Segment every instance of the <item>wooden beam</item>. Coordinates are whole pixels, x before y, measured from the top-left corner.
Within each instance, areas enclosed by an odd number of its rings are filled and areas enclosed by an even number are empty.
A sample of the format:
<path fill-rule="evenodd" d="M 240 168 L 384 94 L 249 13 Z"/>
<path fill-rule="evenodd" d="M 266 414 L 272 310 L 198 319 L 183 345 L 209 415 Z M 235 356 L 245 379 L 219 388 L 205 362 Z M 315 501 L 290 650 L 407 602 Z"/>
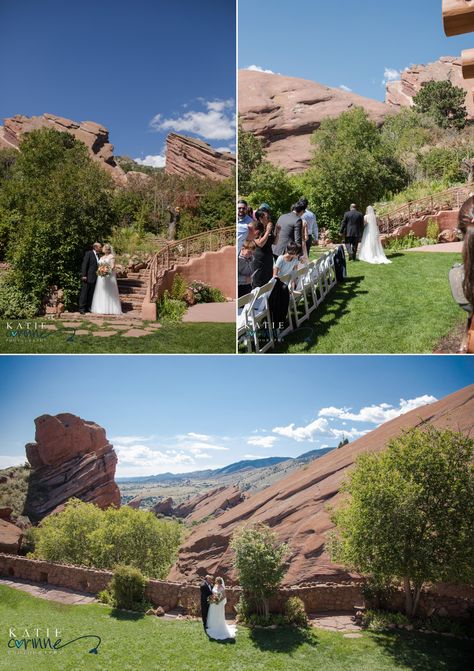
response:
<path fill-rule="evenodd" d="M 474 31 L 474 0 L 443 0 L 442 5 L 443 23 L 445 33 L 448 37 L 468 33 Z"/>
<path fill-rule="evenodd" d="M 474 78 L 474 49 L 463 50 L 461 55 L 462 61 L 462 73 L 464 79 L 470 79 Z"/>

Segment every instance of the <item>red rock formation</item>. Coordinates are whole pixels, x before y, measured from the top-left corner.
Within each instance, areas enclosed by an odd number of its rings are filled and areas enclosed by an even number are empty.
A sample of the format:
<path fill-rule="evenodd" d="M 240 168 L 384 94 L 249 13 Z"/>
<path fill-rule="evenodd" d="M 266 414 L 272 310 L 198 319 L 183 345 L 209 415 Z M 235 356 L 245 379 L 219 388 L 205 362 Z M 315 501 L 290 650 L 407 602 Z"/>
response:
<path fill-rule="evenodd" d="M 447 56 L 426 65 L 413 65 L 401 73 L 401 77 L 399 81 L 388 82 L 386 88 L 386 102 L 392 109 L 396 111 L 403 107 L 410 107 L 413 102 L 413 98 L 421 89 L 424 84 L 430 81 L 451 81 L 453 85 L 466 89 L 466 105 L 470 118 L 474 118 L 474 103 L 472 95 L 472 90 L 474 86 L 474 80 L 463 80 L 460 58 Z"/>
<path fill-rule="evenodd" d="M 187 538 L 169 575 L 170 580 L 191 579 L 204 572 L 223 576 L 227 582 L 235 580 L 234 558 L 229 546 L 231 535 L 242 523 L 266 523 L 276 531 L 280 540 L 289 544 L 290 549 L 289 566 L 284 581 L 285 585 L 299 584 L 310 581 L 339 580 L 349 579 L 349 575 L 331 561 L 325 549 L 325 535 L 332 527 L 327 508 L 338 503 L 340 487 L 348 472 L 353 466 L 358 455 L 364 452 L 383 450 L 389 439 L 397 435 L 404 429 L 429 423 L 440 428 L 449 428 L 467 433 L 472 432 L 474 420 L 474 384 L 435 403 L 416 409 L 382 425 L 357 441 L 330 452 L 265 489 L 250 496 L 230 510 L 200 526 Z"/>
<path fill-rule="evenodd" d="M 283 167 L 290 172 L 302 172 L 308 167 L 312 153 L 310 136 L 320 125 L 322 120 L 329 117 L 335 117 L 356 106 L 363 107 L 374 121 L 381 124 L 389 109 L 384 103 L 359 96 L 351 92 L 325 86 L 308 80 L 246 70 L 239 70 L 239 113 L 244 130 L 251 132 L 262 139 L 267 151 L 267 157 L 270 162 Z"/>
<path fill-rule="evenodd" d="M 133 509 L 139 509 L 141 503 L 143 499 L 144 498 L 140 496 L 136 496 L 127 503 L 127 506 Z"/>
<path fill-rule="evenodd" d="M 153 506 L 151 510 L 156 514 L 160 514 L 169 516 L 174 514 L 173 505 L 173 500 L 170 496 L 164 500 L 159 502 Z"/>
<path fill-rule="evenodd" d="M 200 140 L 177 134 L 172 133 L 167 136 L 166 161 L 165 171 L 170 174 L 185 175 L 196 175 L 201 177 L 222 180 L 231 177 L 236 161 L 234 154 L 216 151 L 208 144 Z"/>
<path fill-rule="evenodd" d="M 63 413 L 55 416 L 45 415 L 39 417 L 35 420 L 36 430 L 36 442 L 27 444 L 26 449 L 27 457 L 32 467 L 26 504 L 27 513 L 31 520 L 36 522 L 54 511 L 58 512 L 69 498 L 76 497 L 87 502 L 92 502 L 103 508 L 113 505 L 120 507 L 120 491 L 114 480 L 117 458 L 112 446 L 107 440 L 105 430 L 93 422 L 89 422 L 69 413 Z"/>
<path fill-rule="evenodd" d="M 13 524 L 0 517 L 0 552 L 3 552 L 11 554 L 18 554 L 20 549 L 22 536 L 23 536 L 22 530 Z"/>
<path fill-rule="evenodd" d="M 69 132 L 86 145 L 92 158 L 98 162 L 114 179 L 119 184 L 126 184 L 126 177 L 121 167 L 116 163 L 113 153 L 114 146 L 109 142 L 109 134 L 107 128 L 94 122 L 78 122 L 46 113 L 40 116 L 30 117 L 19 115 L 5 119 L 4 126 L 0 128 L 0 149 L 7 148 L 13 148 L 18 149 L 22 135 L 40 128 L 50 128 L 64 132 Z"/>
<path fill-rule="evenodd" d="M 209 516 L 215 516 L 233 507 L 244 500 L 244 496 L 237 486 L 233 485 L 229 486 L 223 486 L 192 498 L 179 506 L 174 510 L 174 514 L 179 517 L 185 517 L 187 522 L 199 521 Z"/>

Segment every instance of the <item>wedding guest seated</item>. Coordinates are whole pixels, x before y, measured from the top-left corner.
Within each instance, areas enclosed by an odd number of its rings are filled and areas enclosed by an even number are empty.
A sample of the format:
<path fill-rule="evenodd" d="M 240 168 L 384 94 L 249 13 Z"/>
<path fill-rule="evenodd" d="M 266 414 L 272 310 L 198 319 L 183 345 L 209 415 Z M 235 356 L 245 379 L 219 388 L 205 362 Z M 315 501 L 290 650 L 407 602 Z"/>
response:
<path fill-rule="evenodd" d="M 299 257 L 301 254 L 301 246 L 291 240 L 287 245 L 285 253 L 280 255 L 275 262 L 273 272 L 273 277 L 282 277 L 296 270 L 299 264 Z"/>
<path fill-rule="evenodd" d="M 247 239 L 244 243 L 238 258 L 238 298 L 247 294 L 252 290 L 251 282 L 253 255 L 256 246 L 254 242 Z"/>

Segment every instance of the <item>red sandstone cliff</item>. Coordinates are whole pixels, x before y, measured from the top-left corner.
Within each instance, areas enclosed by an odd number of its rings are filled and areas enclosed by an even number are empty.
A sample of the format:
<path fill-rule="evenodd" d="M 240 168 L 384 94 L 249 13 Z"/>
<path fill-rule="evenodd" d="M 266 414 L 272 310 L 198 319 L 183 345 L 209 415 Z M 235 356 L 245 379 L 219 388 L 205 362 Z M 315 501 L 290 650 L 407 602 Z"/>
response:
<path fill-rule="evenodd" d="M 401 77 L 399 81 L 388 82 L 386 88 L 386 103 L 396 111 L 403 107 L 410 107 L 413 102 L 413 98 L 421 89 L 424 84 L 430 81 L 451 81 L 453 85 L 466 89 L 466 105 L 470 118 L 474 118 L 474 103 L 472 92 L 474 85 L 474 80 L 465 80 L 462 75 L 461 58 L 446 56 L 426 65 L 412 65 L 401 73 Z"/>
<path fill-rule="evenodd" d="M 32 467 L 26 504 L 26 512 L 32 521 L 37 522 L 50 513 L 59 509 L 69 498 L 76 497 L 84 501 L 94 503 L 103 509 L 111 505 L 120 506 L 120 491 L 114 480 L 117 457 L 111 444 L 107 441 L 105 430 L 93 422 L 89 422 L 69 413 L 55 415 L 42 415 L 35 420 L 36 429 L 35 442 L 26 445 L 27 458 Z"/>
<path fill-rule="evenodd" d="M 220 180 L 231 177 L 236 163 L 235 155 L 230 153 L 216 151 L 208 144 L 203 141 L 174 133 L 170 133 L 167 138 L 166 159 L 166 165 L 165 169 L 167 173 L 181 175 L 196 175 L 205 178 Z"/>
<path fill-rule="evenodd" d="M 437 427 L 466 432 L 472 431 L 474 420 L 474 384 L 437 402 L 412 411 L 384 424 L 351 444 L 330 452 L 267 488 L 248 497 L 244 501 L 217 517 L 199 526 L 186 540 L 180 551 L 178 559 L 168 575 L 171 580 L 192 580 L 199 574 L 210 573 L 222 576 L 231 582 L 235 577 L 233 566 L 233 554 L 229 547 L 230 538 L 235 529 L 244 522 L 249 523 L 262 522 L 268 524 L 290 548 L 289 566 L 284 581 L 285 585 L 299 584 L 310 581 L 343 580 L 349 577 L 341 568 L 332 563 L 325 549 L 325 535 L 332 527 L 326 506 L 338 503 L 340 486 L 359 454 L 369 451 L 380 451 L 384 448 L 388 440 L 407 428 L 430 423 Z"/>
<path fill-rule="evenodd" d="M 68 132 L 86 145 L 92 158 L 111 175 L 118 184 L 126 184 L 127 180 L 122 168 L 116 163 L 113 153 L 114 147 L 109 141 L 109 134 L 107 128 L 92 121 L 77 122 L 61 117 L 46 113 L 42 115 L 30 117 L 19 115 L 4 120 L 4 126 L 0 126 L 0 149 L 9 148 L 18 149 L 22 135 L 41 128 L 50 128 L 63 132 Z"/>
<path fill-rule="evenodd" d="M 319 84 L 315 82 L 298 78 L 246 70 L 239 70 L 239 114 L 244 130 L 251 132 L 263 140 L 269 161 L 286 169 L 290 172 L 302 172 L 309 166 L 312 153 L 310 138 L 312 133 L 319 128 L 322 120 L 329 117 L 335 117 L 356 106 L 363 107 L 374 121 L 381 125 L 390 108 L 384 103 L 359 96 L 353 93 Z"/>

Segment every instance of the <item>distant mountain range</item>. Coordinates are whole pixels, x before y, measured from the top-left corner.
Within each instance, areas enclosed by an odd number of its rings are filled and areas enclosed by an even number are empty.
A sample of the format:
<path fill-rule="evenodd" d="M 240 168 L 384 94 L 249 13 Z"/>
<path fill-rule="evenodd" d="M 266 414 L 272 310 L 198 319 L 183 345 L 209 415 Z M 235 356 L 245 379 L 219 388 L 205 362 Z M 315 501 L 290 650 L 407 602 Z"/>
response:
<path fill-rule="evenodd" d="M 149 476 L 127 477 L 116 478 L 116 483 L 135 483 L 146 484 L 162 482 L 179 482 L 185 480 L 195 480 L 218 479 L 228 476 L 237 475 L 261 469 L 267 469 L 283 463 L 296 467 L 320 457 L 334 449 L 333 447 L 308 451 L 296 457 L 268 457 L 259 459 L 245 460 L 239 461 L 218 469 L 209 469 L 176 474 L 168 472 Z"/>

